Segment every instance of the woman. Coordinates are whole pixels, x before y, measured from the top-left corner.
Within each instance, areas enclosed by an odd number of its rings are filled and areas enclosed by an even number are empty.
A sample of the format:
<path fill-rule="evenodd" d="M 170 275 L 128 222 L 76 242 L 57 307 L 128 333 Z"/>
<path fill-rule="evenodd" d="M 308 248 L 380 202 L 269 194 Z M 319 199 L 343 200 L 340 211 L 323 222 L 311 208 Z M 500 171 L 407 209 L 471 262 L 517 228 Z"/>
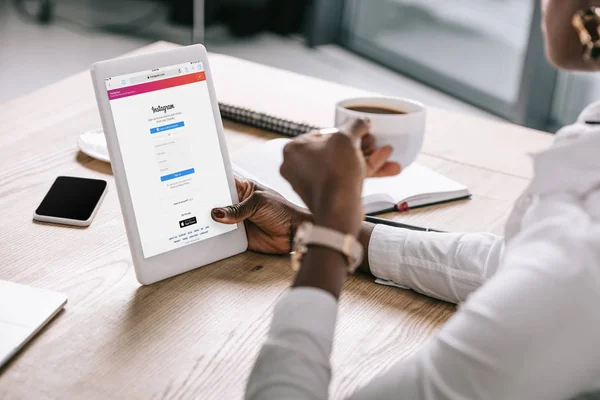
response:
<path fill-rule="evenodd" d="M 359 240 L 368 253 L 361 267 L 375 275 L 440 299 L 464 303 L 429 344 L 354 394 L 351 399 L 567 399 L 586 394 L 600 393 L 600 255 L 600 102 L 585 109 L 577 123 L 558 132 L 554 147 L 535 156 L 535 176 L 525 194 L 518 200 L 506 226 L 506 238 L 485 234 L 452 234 L 418 233 L 361 222 L 361 190 L 364 177 L 399 173 L 399 166 L 386 162 L 390 148 L 375 149 L 372 137 L 368 133 L 368 124 L 361 120 L 331 136 L 312 135 L 296 140 L 286 147 L 281 172 L 306 203 L 312 214 L 294 207 L 277 194 L 250 183 L 238 182 L 241 203 L 233 207 L 212 210 L 215 220 L 225 223 L 247 222 L 250 249 L 282 254 L 290 251 L 289 238 L 304 221 Z M 293 287 L 281 298 L 275 309 L 271 330 L 250 377 L 246 397 L 250 399 L 327 399 L 331 373 L 329 361 L 337 310 L 337 300 L 351 261 L 344 253 L 327 246 L 312 245 L 303 255 Z M 600 4 L 600 0 L 542 0 L 548 57 L 557 65 L 573 69 L 600 70 L 599 51 L 591 44 L 584 50 L 572 21 L 575 14 Z M 583 25 L 597 32 L 599 18 Z"/>

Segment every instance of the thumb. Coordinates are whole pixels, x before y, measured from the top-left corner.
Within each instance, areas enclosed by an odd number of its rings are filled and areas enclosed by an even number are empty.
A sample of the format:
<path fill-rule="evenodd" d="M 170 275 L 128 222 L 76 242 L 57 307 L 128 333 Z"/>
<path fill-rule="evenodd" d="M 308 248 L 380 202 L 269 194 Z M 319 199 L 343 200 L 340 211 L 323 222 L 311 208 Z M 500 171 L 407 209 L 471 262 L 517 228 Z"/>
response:
<path fill-rule="evenodd" d="M 368 135 L 370 127 L 370 120 L 366 118 L 357 118 L 355 119 L 349 119 L 345 121 L 342 125 L 338 127 L 339 130 L 349 136 L 353 141 L 356 145 L 361 143 L 363 137 Z"/>
<path fill-rule="evenodd" d="M 225 224 L 236 224 L 242 222 L 247 219 L 252 217 L 256 211 L 260 196 L 259 193 L 253 193 L 250 197 L 237 204 L 230 206 L 218 208 L 214 208 L 211 213 L 212 218 L 217 222 Z"/>

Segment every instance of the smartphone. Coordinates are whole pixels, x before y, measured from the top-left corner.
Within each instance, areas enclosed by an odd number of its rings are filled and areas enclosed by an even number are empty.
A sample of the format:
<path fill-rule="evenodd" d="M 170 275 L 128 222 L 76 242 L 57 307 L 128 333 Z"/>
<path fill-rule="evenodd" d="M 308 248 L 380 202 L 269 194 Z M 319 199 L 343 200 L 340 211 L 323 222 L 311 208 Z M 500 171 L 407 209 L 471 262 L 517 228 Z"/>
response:
<path fill-rule="evenodd" d="M 106 193 L 108 185 L 106 181 L 102 180 L 63 176 L 59 176 L 53 184 L 39 206 L 34 213 L 33 219 L 38 221 L 79 226 L 89 226 L 93 219 Z"/>

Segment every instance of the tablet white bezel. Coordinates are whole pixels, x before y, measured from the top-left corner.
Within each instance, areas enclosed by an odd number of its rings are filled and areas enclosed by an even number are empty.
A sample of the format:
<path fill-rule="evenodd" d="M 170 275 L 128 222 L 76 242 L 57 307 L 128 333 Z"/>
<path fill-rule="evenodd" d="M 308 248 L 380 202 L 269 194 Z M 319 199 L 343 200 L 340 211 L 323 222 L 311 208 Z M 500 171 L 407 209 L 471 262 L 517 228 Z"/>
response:
<path fill-rule="evenodd" d="M 224 234 L 144 259 L 141 243 L 128 184 L 105 83 L 106 78 L 144 71 L 199 60 L 204 66 L 208 88 L 219 139 L 222 156 L 225 166 L 233 205 L 238 202 L 238 198 L 233 173 L 224 135 L 224 131 L 214 87 L 206 49 L 201 44 L 187 47 L 100 62 L 93 65 L 91 71 L 97 101 L 107 142 L 110 158 L 135 270 L 138 281 L 143 284 L 150 284 L 243 252 L 247 249 L 247 239 L 243 222 L 238 225 L 238 229 Z"/>

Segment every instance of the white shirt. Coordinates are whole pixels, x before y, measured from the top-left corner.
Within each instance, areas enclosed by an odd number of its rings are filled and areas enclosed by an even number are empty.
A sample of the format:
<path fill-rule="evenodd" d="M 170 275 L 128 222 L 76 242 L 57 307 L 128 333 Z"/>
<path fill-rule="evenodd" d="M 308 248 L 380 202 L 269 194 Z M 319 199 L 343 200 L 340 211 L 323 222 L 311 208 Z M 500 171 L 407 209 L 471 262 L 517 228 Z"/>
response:
<path fill-rule="evenodd" d="M 553 147 L 534 157 L 535 176 L 525 193 L 517 202 L 506 226 L 506 238 L 476 233 L 449 234 L 423 233 L 377 225 L 372 235 L 368 255 L 372 271 L 375 276 L 433 297 L 463 304 L 429 344 L 352 395 L 351 399 L 567 399 L 594 391 L 600 397 L 600 125 L 588 124 L 584 121 L 600 121 L 600 102 L 585 109 L 577 123 L 560 131 Z M 329 293 L 313 288 L 296 288 L 287 292 L 276 306 L 270 332 L 257 360 L 247 386 L 246 399 L 327 399 L 331 372 L 329 362 L 337 314 L 337 302 Z"/>

